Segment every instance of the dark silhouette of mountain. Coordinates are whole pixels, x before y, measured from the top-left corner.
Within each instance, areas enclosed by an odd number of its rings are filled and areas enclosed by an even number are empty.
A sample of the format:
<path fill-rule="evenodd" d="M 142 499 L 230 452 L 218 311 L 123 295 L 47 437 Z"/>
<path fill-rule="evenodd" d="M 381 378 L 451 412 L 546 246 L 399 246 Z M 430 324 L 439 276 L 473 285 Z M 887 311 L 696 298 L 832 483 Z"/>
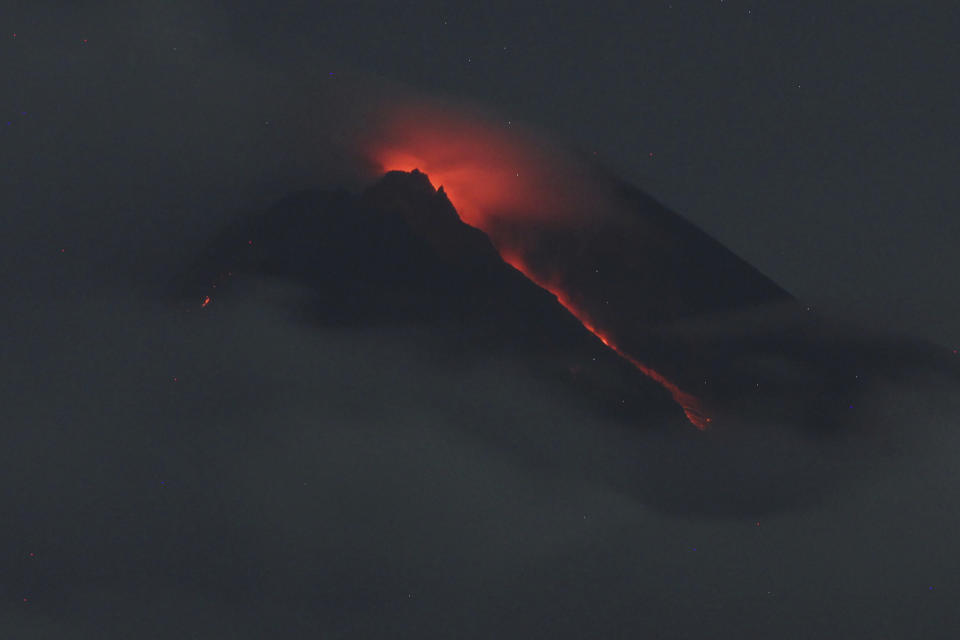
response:
<path fill-rule="evenodd" d="M 682 454 L 652 464 L 663 464 L 663 486 L 628 489 L 642 492 L 645 500 L 702 512 L 752 512 L 786 505 L 792 496 L 809 500 L 821 479 L 805 482 L 794 472 L 746 471 L 741 467 L 718 470 L 713 445 L 723 434 L 787 424 L 810 436 L 834 435 L 857 419 L 861 391 L 875 379 L 906 377 L 923 368 L 956 368 L 955 357 L 937 348 L 841 329 L 803 307 L 786 292 L 696 228 L 632 188 L 624 188 L 638 222 L 621 222 L 619 229 L 597 227 L 573 240 L 553 231 L 543 231 L 525 269 L 566 274 L 553 294 L 504 261 L 488 235 L 463 223 L 442 188 L 436 190 L 424 173 L 390 172 L 362 193 L 312 190 L 289 195 L 265 212 L 245 217 L 212 239 L 194 265 L 172 283 L 176 299 L 191 313 L 217 314 L 219 305 L 270 279 L 297 284 L 304 293 L 289 312 L 299 321 L 327 327 L 418 327 L 436 334 L 436 357 L 455 360 L 501 353 L 515 357 L 565 397 L 577 399 L 587 409 L 636 427 L 690 431 L 692 439 Z M 590 278 L 588 266 L 600 264 L 605 280 Z M 575 258 L 568 264 L 558 260 L 572 248 Z M 689 421 L 710 432 L 698 435 L 683 418 Z"/>
<path fill-rule="evenodd" d="M 583 335 L 582 326 L 556 306 L 556 300 L 502 261 L 485 234 L 462 223 L 444 194 L 433 189 L 423 174 L 392 173 L 358 196 L 342 191 L 305 191 L 288 196 L 264 213 L 242 220 L 215 238 L 185 277 L 178 278 L 175 286 L 180 295 L 187 292 L 191 300 L 230 295 L 244 276 L 253 275 L 286 279 L 309 287 L 316 298 L 301 312 L 320 325 L 378 326 L 416 323 L 469 329 L 480 322 L 492 327 L 509 315 L 512 340 L 548 344 L 553 340 L 566 341 Z M 549 323 L 534 322 L 532 318 L 548 309 L 553 317 Z"/>
<path fill-rule="evenodd" d="M 942 355 L 935 349 L 843 332 L 808 310 L 782 289 L 713 239 L 636 188 L 619 182 L 616 187 L 630 214 L 572 232 L 512 224 L 509 233 L 495 229 L 491 235 L 498 246 L 523 244 L 525 233 L 537 238 L 526 243 L 523 270 L 530 276 L 550 282 L 551 294 L 506 263 L 486 233 L 464 224 L 441 188 L 435 189 L 424 173 L 393 171 L 359 195 L 341 191 L 306 191 L 286 197 L 266 212 L 240 220 L 209 243 L 202 258 L 175 282 L 176 293 L 205 308 L 246 285 L 247 276 L 279 278 L 308 287 L 312 297 L 297 312 L 319 325 L 382 326 L 409 324 L 440 327 L 456 336 L 462 351 L 517 350 L 544 355 L 565 353 L 562 370 L 582 371 L 593 361 L 618 362 L 616 376 L 623 376 L 624 362 L 601 345 L 598 336 L 633 364 L 642 363 L 665 388 L 675 384 L 706 415 L 746 411 L 761 390 L 786 392 L 802 385 L 805 401 L 785 404 L 783 411 L 810 414 L 808 421 L 829 429 L 838 407 L 849 406 L 847 395 L 874 369 L 901 371 Z M 649 390 L 651 383 L 629 374 L 630 385 Z"/>
<path fill-rule="evenodd" d="M 300 320 L 321 326 L 380 327 L 414 326 L 436 328 L 440 357 L 469 357 L 473 354 L 504 353 L 535 356 L 539 375 L 563 385 L 571 385 L 595 409 L 623 417 L 634 411 L 663 411 L 683 425 L 683 414 L 664 390 L 606 347 L 551 295 L 502 260 L 486 234 L 463 223 L 442 190 L 434 190 L 425 174 L 392 172 L 359 195 L 341 191 L 311 190 L 289 195 L 264 212 L 245 217 L 212 239 L 196 262 L 170 285 L 175 298 L 190 312 L 215 313 L 219 302 L 243 294 L 265 277 L 301 284 L 310 293 L 290 312 Z"/>

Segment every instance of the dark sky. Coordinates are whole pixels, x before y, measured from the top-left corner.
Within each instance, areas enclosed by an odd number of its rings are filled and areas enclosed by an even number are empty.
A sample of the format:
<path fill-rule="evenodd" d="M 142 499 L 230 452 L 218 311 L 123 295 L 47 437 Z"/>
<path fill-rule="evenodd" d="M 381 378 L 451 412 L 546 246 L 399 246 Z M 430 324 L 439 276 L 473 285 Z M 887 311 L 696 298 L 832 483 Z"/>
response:
<path fill-rule="evenodd" d="M 372 114 L 390 103 L 477 104 L 506 131 L 531 129 L 592 155 L 711 234 L 803 301 L 865 327 L 897 330 L 956 349 L 960 316 L 957 201 L 958 9 L 949 3 L 827 2 L 454 3 L 346 2 L 13 2 L 0 7 L 0 194 L 3 198 L 0 424 L 6 439 L 0 458 L 0 636 L 32 638 L 581 637 L 955 637 L 960 561 L 957 551 L 956 380 L 929 370 L 874 380 L 850 399 L 857 427 L 834 438 L 814 438 L 787 419 L 698 433 L 658 404 L 638 424 L 590 410 L 541 375 L 545 361 L 562 361 L 566 352 L 535 358 L 523 350 L 459 351 L 452 327 L 318 327 L 292 319 L 289 309 L 307 295 L 301 283 L 258 275 L 245 295 L 218 298 L 205 315 L 180 313 L 162 293 L 170 278 L 189 270 L 212 234 L 298 188 L 367 185 L 370 174 L 354 143 L 375 126 Z M 754 513 L 703 508 L 706 496 L 732 494 L 741 502 L 774 496 Z"/>
<path fill-rule="evenodd" d="M 960 75 L 960 51 L 953 35 L 960 24 L 960 9 L 951 2 L 706 2 L 552 3 L 541 6 L 496 1 L 480 3 L 441 2 L 425 3 L 246 3 L 226 15 L 191 9 L 200 30 L 208 27 L 249 55 L 283 64 L 280 52 L 295 46 L 326 57 L 331 65 L 362 70 L 407 83 L 423 91 L 442 91 L 497 107 L 505 117 L 541 125 L 607 160 L 614 168 L 699 225 L 802 298 L 866 320 L 953 344 L 960 315 L 960 267 L 955 256 L 960 229 L 951 205 L 958 200 L 955 174 L 960 165 L 957 118 L 960 96 L 950 79 Z"/>

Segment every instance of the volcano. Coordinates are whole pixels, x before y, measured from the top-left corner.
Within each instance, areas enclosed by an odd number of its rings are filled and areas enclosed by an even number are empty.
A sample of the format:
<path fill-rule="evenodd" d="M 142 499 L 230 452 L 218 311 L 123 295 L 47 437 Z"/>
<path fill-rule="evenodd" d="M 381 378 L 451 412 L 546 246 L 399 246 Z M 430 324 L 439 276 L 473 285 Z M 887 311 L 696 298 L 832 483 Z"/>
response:
<path fill-rule="evenodd" d="M 544 374 L 590 402 L 619 411 L 672 407 L 701 431 L 723 416 L 739 416 L 763 406 L 819 426 L 834 425 L 856 389 L 876 368 L 897 370 L 932 354 L 909 347 L 878 346 L 874 339 L 842 337 L 780 287 L 715 240 L 635 187 L 614 180 L 610 183 L 618 215 L 592 218 L 573 231 L 528 220 L 507 222 L 490 219 L 480 229 L 465 222 L 442 186 L 434 186 L 427 174 L 416 170 L 388 172 L 362 192 L 310 190 L 289 195 L 265 212 L 243 218 L 211 240 L 197 262 L 175 282 L 176 295 L 199 313 L 216 312 L 217 304 L 265 277 L 287 280 L 310 292 L 295 311 L 302 320 L 324 326 L 411 326 L 435 328 L 458 353 L 519 350 L 538 356 Z"/>

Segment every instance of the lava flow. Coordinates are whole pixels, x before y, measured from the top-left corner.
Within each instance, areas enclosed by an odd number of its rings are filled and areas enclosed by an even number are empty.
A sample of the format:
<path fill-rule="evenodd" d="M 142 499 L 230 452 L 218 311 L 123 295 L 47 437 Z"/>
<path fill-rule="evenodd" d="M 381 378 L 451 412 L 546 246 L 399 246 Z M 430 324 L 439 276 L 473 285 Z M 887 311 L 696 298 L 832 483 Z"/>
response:
<path fill-rule="evenodd" d="M 699 429 L 704 431 L 713 420 L 705 414 L 701 403 L 697 397 L 683 390 L 660 373 L 652 368 L 644 364 L 621 349 L 608 336 L 589 321 L 584 313 L 574 307 L 567 296 L 563 292 L 536 280 L 517 257 L 501 254 L 502 259 L 523 274 L 530 280 L 556 297 L 557 301 L 606 346 L 647 376 L 669 391 L 673 399 L 683 410 L 689 422 Z"/>
<path fill-rule="evenodd" d="M 702 431 L 713 420 L 706 416 L 700 399 L 683 390 L 663 375 L 618 347 L 607 332 L 596 326 L 584 312 L 571 303 L 570 297 L 559 287 L 536 277 L 520 257 L 498 245 L 492 229 L 499 217 L 510 216 L 543 216 L 544 197 L 548 197 L 552 190 L 539 188 L 534 183 L 542 181 L 543 173 L 534 169 L 530 181 L 521 180 L 522 166 L 531 167 L 520 151 L 496 139 L 477 137 L 470 141 L 470 152 L 476 152 L 465 161 L 462 152 L 455 160 L 448 157 L 450 145 L 433 145 L 420 140 L 420 153 L 381 148 L 375 155 L 384 171 L 397 170 L 407 172 L 417 169 L 440 184 L 463 221 L 487 234 L 505 261 L 537 285 L 553 294 L 560 303 L 605 345 L 668 391 L 674 400 L 683 410 L 690 423 Z"/>

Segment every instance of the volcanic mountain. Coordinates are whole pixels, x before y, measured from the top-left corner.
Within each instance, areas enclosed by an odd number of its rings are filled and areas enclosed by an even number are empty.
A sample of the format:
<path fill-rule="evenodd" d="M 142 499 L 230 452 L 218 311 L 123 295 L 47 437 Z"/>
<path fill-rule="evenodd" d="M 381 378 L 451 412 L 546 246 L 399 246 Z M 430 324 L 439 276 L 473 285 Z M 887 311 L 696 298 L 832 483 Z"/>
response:
<path fill-rule="evenodd" d="M 881 349 L 874 338 L 841 336 L 762 274 L 687 221 L 629 184 L 613 183 L 620 215 L 591 221 L 574 231 L 533 223 L 493 224 L 483 231 L 465 223 L 443 189 L 434 187 L 426 173 L 391 171 L 361 193 L 314 190 L 289 195 L 267 211 L 240 220 L 211 241 L 193 267 L 175 282 L 177 293 L 196 311 L 214 312 L 219 302 L 265 277 L 292 281 L 309 292 L 297 307 L 299 318 L 323 326 L 416 326 L 436 329 L 447 352 L 472 353 L 511 350 L 537 355 L 542 374 L 604 410 L 628 415 L 658 409 L 685 417 L 700 430 L 731 416 L 785 414 L 819 430 L 835 427 L 856 388 L 876 369 L 898 370 L 931 357 L 931 351 L 885 344 Z"/>

